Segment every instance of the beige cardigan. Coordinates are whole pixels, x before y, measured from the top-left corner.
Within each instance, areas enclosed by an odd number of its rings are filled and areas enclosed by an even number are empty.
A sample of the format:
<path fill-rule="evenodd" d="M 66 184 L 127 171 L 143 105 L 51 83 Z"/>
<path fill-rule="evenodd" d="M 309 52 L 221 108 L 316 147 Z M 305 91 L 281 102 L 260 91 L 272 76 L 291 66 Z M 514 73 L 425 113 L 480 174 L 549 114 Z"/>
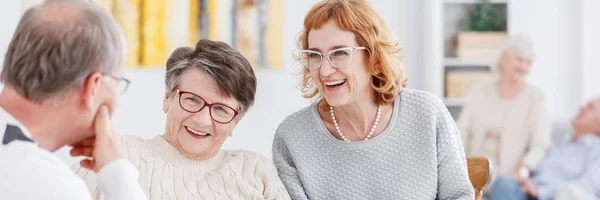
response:
<path fill-rule="evenodd" d="M 504 100 L 498 97 L 497 83 L 489 83 L 474 87 L 467 98 L 457 124 L 463 140 L 465 151 L 468 156 L 485 156 L 485 149 L 490 146 L 485 146 L 487 134 L 492 130 L 499 130 L 499 135 L 497 152 L 498 160 L 491 160 L 494 164 L 494 177 L 497 175 L 504 175 L 512 173 L 520 164 L 524 164 L 530 168 L 535 169 L 544 157 L 546 151 L 550 144 L 551 130 L 550 125 L 545 107 L 545 99 L 543 93 L 538 89 L 533 86 L 529 85 L 516 97 L 510 100 Z"/>
<path fill-rule="evenodd" d="M 215 157 L 205 160 L 193 160 L 185 157 L 181 154 L 160 136 L 149 140 L 131 136 L 126 136 L 122 138 L 129 159 L 139 171 L 139 181 L 149 200 L 201 199 L 207 200 L 212 199 L 216 200 L 223 199 L 247 199 L 258 200 L 291 199 L 278 176 L 275 166 L 266 158 L 256 153 L 242 150 L 221 150 Z M 76 165 L 74 168 L 77 174 L 84 179 L 90 192 L 95 200 L 105 199 L 103 194 L 97 189 L 96 174 Z"/>

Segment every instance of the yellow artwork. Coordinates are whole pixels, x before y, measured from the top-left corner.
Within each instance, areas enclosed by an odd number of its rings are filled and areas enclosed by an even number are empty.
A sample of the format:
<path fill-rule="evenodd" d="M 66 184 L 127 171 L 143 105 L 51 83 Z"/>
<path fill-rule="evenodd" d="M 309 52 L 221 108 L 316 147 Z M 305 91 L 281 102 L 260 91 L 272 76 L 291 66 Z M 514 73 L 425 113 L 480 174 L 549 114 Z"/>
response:
<path fill-rule="evenodd" d="M 283 58 L 289 55 L 285 54 L 284 56 L 283 45 L 283 4 L 282 0 L 271 0 L 268 7 L 269 11 L 268 23 L 269 27 L 267 29 L 265 39 L 266 37 L 266 54 L 270 56 L 267 57 L 268 66 L 272 69 L 283 69 Z"/>
<path fill-rule="evenodd" d="M 121 26 L 124 33 L 127 41 L 128 55 L 126 62 L 126 67 L 135 67 L 139 66 L 140 53 L 140 26 L 138 26 L 139 22 L 139 7 L 142 0 L 115 0 L 113 7 L 113 13 L 117 23 Z"/>
<path fill-rule="evenodd" d="M 236 48 L 249 60 L 253 67 L 261 69 L 282 69 L 284 56 L 282 43 L 283 37 L 283 0 L 88 0 L 111 12 L 126 36 L 128 52 L 126 67 L 164 68 L 168 57 L 177 48 L 183 46 L 195 46 L 198 40 L 203 39 L 219 40 L 229 43 L 232 47 Z M 24 10 L 43 1 L 44 0 L 22 0 Z"/>
<path fill-rule="evenodd" d="M 113 9 L 113 1 L 115 0 L 88 0 L 98 5 L 106 10 L 110 13 L 112 13 Z"/>
<path fill-rule="evenodd" d="M 142 29 L 141 38 L 142 49 L 141 58 L 141 66 L 148 67 L 155 67 L 164 68 L 167 60 L 171 53 L 177 48 L 183 46 L 194 46 L 201 37 L 200 27 L 198 26 L 198 22 L 201 2 L 196 0 L 142 0 L 141 29 Z"/>
<path fill-rule="evenodd" d="M 190 3 L 189 10 L 189 14 L 188 18 L 190 19 L 189 21 L 189 25 L 188 25 L 190 29 L 189 33 L 188 42 L 191 44 L 193 44 L 200 40 L 200 32 L 199 19 L 198 21 L 200 14 L 200 3 L 199 1 L 192 0 Z"/>
<path fill-rule="evenodd" d="M 142 49 L 142 53 L 141 66 L 150 67 L 164 65 L 164 61 L 166 61 L 166 37 L 165 33 L 166 23 L 166 16 L 165 18 L 166 11 L 165 7 L 167 3 L 167 0 L 144 0 L 142 4 L 141 23 L 142 30 L 141 43 L 143 44 Z"/>
<path fill-rule="evenodd" d="M 274 69 L 279 69 L 283 68 L 283 49 L 282 45 L 283 33 L 283 7 L 282 0 L 233 0 L 238 4 L 234 5 L 235 11 L 233 44 L 249 61 L 255 68 Z"/>
<path fill-rule="evenodd" d="M 127 44 L 127 48 L 128 54 L 125 65 L 128 67 L 138 67 L 140 64 L 140 54 L 141 56 L 140 47 L 140 42 L 141 34 L 140 36 L 139 15 L 139 10 L 142 0 L 89 0 L 98 5 L 106 10 L 110 13 L 112 13 L 115 19 L 122 29 L 126 38 Z"/>

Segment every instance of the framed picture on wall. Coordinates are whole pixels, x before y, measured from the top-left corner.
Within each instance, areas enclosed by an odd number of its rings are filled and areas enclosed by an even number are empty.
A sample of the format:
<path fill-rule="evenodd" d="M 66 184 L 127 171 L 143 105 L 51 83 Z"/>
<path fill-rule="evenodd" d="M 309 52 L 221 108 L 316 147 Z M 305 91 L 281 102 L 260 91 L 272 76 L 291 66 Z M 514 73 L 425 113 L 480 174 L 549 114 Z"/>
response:
<path fill-rule="evenodd" d="M 228 43 L 246 57 L 254 68 L 271 70 L 282 69 L 284 57 L 289 55 L 283 54 L 283 0 L 88 0 L 95 3 L 111 13 L 124 32 L 126 37 L 128 49 L 127 67 L 144 68 L 164 68 L 168 58 L 175 49 L 182 46 L 195 46 L 196 42 L 201 39 L 219 40 Z M 27 9 L 45 0 L 23 0 L 23 11 Z"/>
<path fill-rule="evenodd" d="M 282 0 L 233 0 L 233 27 L 232 42 L 233 46 L 240 50 L 243 55 L 247 57 L 250 63 L 257 68 L 272 69 L 279 69 L 283 67 L 283 48 L 282 50 L 283 15 Z"/>

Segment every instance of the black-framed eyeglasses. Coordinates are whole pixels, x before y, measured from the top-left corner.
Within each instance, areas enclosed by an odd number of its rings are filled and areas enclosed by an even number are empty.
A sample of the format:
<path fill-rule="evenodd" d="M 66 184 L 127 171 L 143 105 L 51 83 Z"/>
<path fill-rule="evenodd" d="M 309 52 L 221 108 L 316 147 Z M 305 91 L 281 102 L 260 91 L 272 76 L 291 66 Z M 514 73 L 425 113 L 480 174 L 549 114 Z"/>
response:
<path fill-rule="evenodd" d="M 126 92 L 131 82 L 131 81 L 127 79 L 122 77 L 118 77 L 108 74 L 102 74 L 102 75 L 110 78 L 119 82 L 118 83 L 117 89 L 118 93 L 122 95 L 123 94 Z"/>
<path fill-rule="evenodd" d="M 324 59 L 322 58 L 326 57 L 329 62 L 333 67 L 338 68 L 343 68 L 349 65 L 355 50 L 366 50 L 366 47 L 344 47 L 342 48 L 335 49 L 324 54 L 313 50 L 298 50 L 299 55 L 298 55 L 301 59 L 302 64 L 309 69 L 315 70 L 320 68 Z"/>
<path fill-rule="evenodd" d="M 239 113 L 239 111 L 227 105 L 220 103 L 215 103 L 211 104 L 207 102 L 200 96 L 191 92 L 184 91 L 177 89 L 177 92 L 179 96 L 179 104 L 182 109 L 190 113 L 196 113 L 200 112 L 203 108 L 208 107 L 209 109 L 209 113 L 213 121 L 222 124 L 227 124 L 231 122 Z"/>

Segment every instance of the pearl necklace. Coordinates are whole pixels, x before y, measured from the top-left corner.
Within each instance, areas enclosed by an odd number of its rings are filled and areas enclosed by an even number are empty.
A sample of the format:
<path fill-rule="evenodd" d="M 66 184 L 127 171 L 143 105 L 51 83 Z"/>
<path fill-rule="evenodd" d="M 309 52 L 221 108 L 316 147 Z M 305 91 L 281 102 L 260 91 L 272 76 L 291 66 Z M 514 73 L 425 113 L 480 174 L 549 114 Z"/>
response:
<path fill-rule="evenodd" d="M 381 115 L 381 111 L 382 107 L 383 106 L 379 105 L 377 110 L 376 119 L 370 131 L 364 140 L 369 140 L 372 136 L 377 126 Z M 342 139 L 347 142 L 350 142 L 343 134 L 340 129 L 335 116 L 334 111 L 332 106 L 330 106 L 330 113 L 333 120 L 334 125 L 337 131 L 337 132 Z"/>

